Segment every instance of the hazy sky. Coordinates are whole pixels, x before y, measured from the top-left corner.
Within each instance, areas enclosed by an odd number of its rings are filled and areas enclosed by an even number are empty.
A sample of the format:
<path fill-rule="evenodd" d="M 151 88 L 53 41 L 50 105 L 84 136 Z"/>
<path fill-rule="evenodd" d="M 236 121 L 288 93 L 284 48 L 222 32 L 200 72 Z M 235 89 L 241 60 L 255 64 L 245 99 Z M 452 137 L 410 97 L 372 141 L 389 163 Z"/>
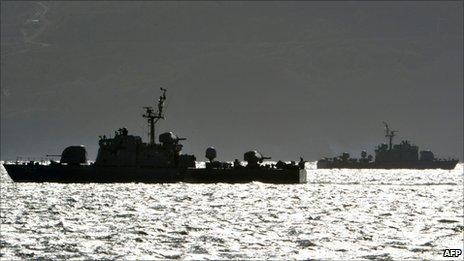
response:
<path fill-rule="evenodd" d="M 204 160 L 204 151 L 209 146 L 216 146 L 219 160 L 241 159 L 246 150 L 258 149 L 275 159 L 297 159 L 301 155 L 310 160 L 347 151 L 357 156 L 363 148 L 372 152 L 375 145 L 384 141 L 382 121 L 388 121 L 393 129 L 399 130 L 399 138 L 408 138 L 424 149 L 432 149 L 438 156 L 463 158 L 463 1 L 390 2 L 370 1 L 354 2 L 211 2 L 90 2 L 9 2 L 1 1 L 1 159 L 14 159 L 18 156 L 39 158 L 49 154 L 60 153 L 67 145 L 84 144 L 92 160 L 96 156 L 99 135 L 112 135 L 117 128 L 123 127 L 147 141 L 147 124 L 141 116 L 143 106 L 154 106 L 161 86 L 168 88 L 167 119 L 159 125 L 158 132 L 171 130 L 187 139 L 184 143 L 184 152 L 196 154 L 198 160 Z"/>

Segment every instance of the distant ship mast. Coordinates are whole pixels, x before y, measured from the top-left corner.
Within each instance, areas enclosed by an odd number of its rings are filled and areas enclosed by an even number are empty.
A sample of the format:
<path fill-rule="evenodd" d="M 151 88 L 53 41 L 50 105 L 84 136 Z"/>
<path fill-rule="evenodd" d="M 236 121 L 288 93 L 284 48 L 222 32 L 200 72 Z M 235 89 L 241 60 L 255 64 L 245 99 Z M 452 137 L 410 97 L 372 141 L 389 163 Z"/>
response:
<path fill-rule="evenodd" d="M 392 148 L 392 144 L 393 136 L 394 138 L 396 132 L 399 132 L 395 130 L 391 130 L 386 122 L 383 122 L 383 123 L 385 126 L 385 137 L 387 137 L 389 141 L 389 150 L 393 149 Z"/>
<path fill-rule="evenodd" d="M 161 88 L 162 94 L 159 98 L 158 101 L 158 110 L 155 114 L 153 107 L 143 107 L 145 110 L 145 114 L 143 114 L 143 117 L 148 119 L 147 120 L 149 125 L 149 134 L 150 144 L 155 144 L 155 124 L 161 119 L 165 119 L 164 115 L 163 114 L 164 103 L 166 99 L 166 93 L 167 89 Z"/>

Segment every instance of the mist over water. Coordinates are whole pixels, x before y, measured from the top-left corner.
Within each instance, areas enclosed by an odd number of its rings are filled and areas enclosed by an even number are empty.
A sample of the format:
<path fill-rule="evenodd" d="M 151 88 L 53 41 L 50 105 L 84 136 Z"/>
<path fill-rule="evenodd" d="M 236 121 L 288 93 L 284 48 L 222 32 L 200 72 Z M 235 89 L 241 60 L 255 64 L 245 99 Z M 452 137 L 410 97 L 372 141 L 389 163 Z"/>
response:
<path fill-rule="evenodd" d="M 315 170 L 315 163 L 308 163 L 308 184 L 290 185 L 275 185 L 259 183 L 239 184 L 94 184 L 12 183 L 2 165 L 1 170 L 1 259 L 48 258 L 115 259 L 201 259 L 205 258 L 214 259 L 319 259 L 441 259 L 445 248 L 463 248 L 463 163 L 452 170 Z"/>

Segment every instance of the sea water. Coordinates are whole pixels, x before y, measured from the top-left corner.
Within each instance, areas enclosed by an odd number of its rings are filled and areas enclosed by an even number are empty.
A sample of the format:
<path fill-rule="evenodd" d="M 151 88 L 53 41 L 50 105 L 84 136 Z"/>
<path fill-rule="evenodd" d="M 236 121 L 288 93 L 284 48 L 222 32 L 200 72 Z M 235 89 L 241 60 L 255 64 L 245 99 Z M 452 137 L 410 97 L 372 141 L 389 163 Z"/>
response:
<path fill-rule="evenodd" d="M 12 183 L 1 165 L 1 214 L 0 255 L 1 260 L 42 258 L 51 259 L 444 259 L 443 251 L 450 248 L 462 250 L 464 233 L 463 198 L 463 163 L 452 170 L 315 170 L 315 163 L 308 163 L 308 184 L 286 185 L 265 184 L 257 182 L 245 184 L 88 184 Z"/>

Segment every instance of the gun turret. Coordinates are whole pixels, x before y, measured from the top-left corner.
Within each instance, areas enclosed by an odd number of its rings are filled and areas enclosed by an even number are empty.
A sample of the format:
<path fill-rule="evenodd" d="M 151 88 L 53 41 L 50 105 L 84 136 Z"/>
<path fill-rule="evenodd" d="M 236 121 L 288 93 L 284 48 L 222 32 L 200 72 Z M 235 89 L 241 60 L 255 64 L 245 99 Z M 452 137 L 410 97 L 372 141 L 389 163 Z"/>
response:
<path fill-rule="evenodd" d="M 177 143 L 182 140 L 186 140 L 186 138 L 180 137 L 171 132 L 166 132 L 160 135 L 159 136 L 159 141 L 164 144 L 173 144 Z"/>
<path fill-rule="evenodd" d="M 244 154 L 244 160 L 248 162 L 247 166 L 250 167 L 255 167 L 260 165 L 257 163 L 262 163 L 263 161 L 267 159 L 271 159 L 271 157 L 267 157 L 262 155 L 261 153 L 256 150 L 252 150 L 254 151 L 249 151 Z"/>

